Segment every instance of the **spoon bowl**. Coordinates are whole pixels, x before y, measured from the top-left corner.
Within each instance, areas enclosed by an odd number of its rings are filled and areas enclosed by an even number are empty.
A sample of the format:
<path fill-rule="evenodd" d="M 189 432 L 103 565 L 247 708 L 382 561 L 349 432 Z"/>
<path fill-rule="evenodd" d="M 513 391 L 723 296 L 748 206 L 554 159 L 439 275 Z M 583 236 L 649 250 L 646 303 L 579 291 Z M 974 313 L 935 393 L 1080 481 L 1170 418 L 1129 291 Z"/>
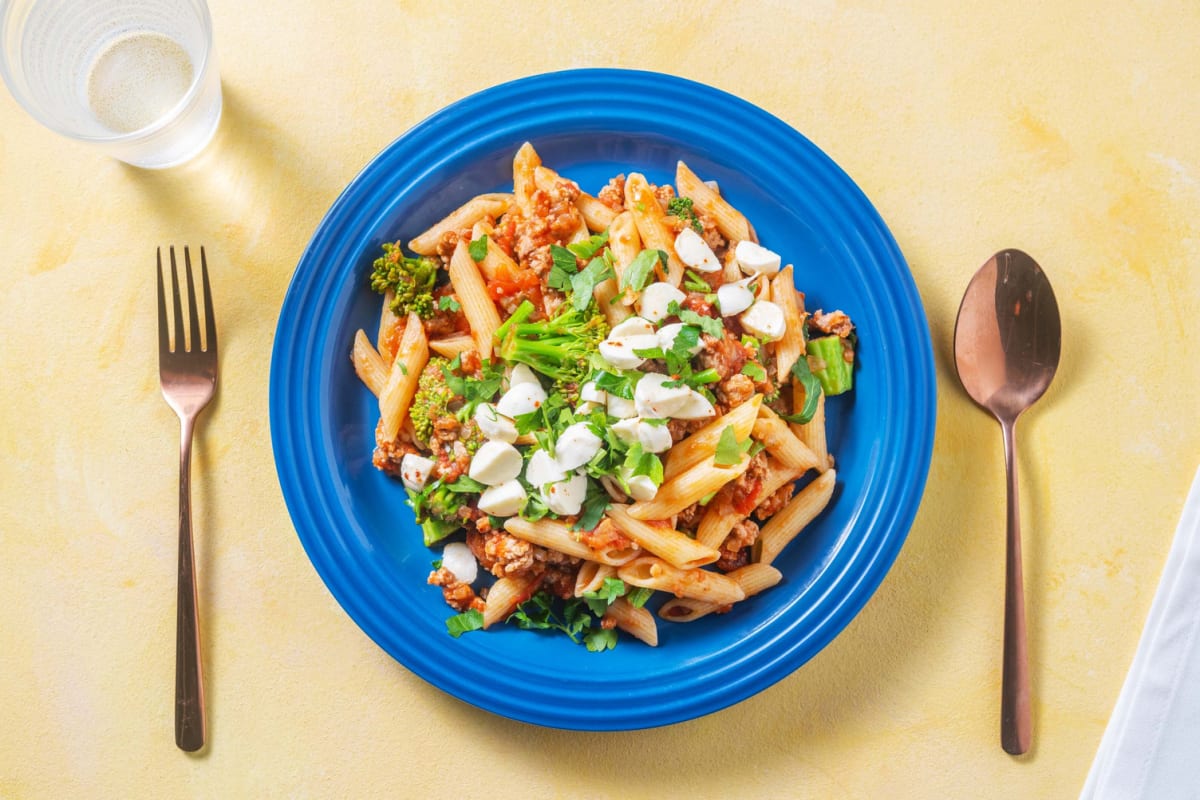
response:
<path fill-rule="evenodd" d="M 1006 249 L 989 258 L 970 281 L 959 309 L 954 336 L 955 362 L 959 380 L 972 399 L 996 418 L 1003 432 L 1007 480 L 1007 525 L 1005 614 L 1001 717 L 1001 739 L 1004 750 L 1017 755 L 1027 752 L 1032 742 L 1031 693 L 1026 637 L 1021 552 L 1015 428 L 1018 417 L 1044 394 L 1056 372 L 1061 352 L 1061 322 L 1057 302 L 1045 273 L 1032 258 L 1020 250 Z"/>

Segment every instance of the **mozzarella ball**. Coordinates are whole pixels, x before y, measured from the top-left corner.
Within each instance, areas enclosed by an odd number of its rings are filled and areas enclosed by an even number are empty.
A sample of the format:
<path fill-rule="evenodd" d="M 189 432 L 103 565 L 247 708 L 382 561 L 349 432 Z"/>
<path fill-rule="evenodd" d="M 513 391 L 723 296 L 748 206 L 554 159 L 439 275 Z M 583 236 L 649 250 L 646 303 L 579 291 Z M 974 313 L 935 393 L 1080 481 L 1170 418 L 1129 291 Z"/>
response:
<path fill-rule="evenodd" d="M 514 421 L 510 418 L 499 413 L 496 407 L 489 403 L 481 403 L 475 408 L 474 419 L 484 436 L 488 439 L 511 443 L 515 441 L 518 435 Z"/>
<path fill-rule="evenodd" d="M 404 455 L 401 461 L 401 475 L 403 483 L 408 489 L 418 492 L 423 489 L 435 464 L 434 460 L 412 453 Z"/>
<path fill-rule="evenodd" d="M 710 247 L 696 231 L 690 227 L 685 227 L 677 236 L 674 243 L 676 254 L 683 263 L 697 271 L 710 273 L 722 271 L 721 265 Z"/>
<path fill-rule="evenodd" d="M 669 283 L 657 282 L 649 285 L 642 291 L 638 301 L 639 311 L 642 318 L 654 323 L 659 322 L 671 315 L 669 309 L 672 302 L 678 304 L 683 302 L 686 298 L 686 294 Z"/>
<path fill-rule="evenodd" d="M 520 473 L 523 461 L 519 451 L 509 443 L 497 441 L 487 441 L 480 446 L 471 461 L 468 474 L 472 479 L 489 486 L 494 486 L 517 477 Z"/>
<path fill-rule="evenodd" d="M 669 376 L 657 373 L 647 373 L 641 377 L 635 389 L 635 406 L 640 417 L 662 419 L 671 418 L 680 407 L 685 403 L 691 390 L 685 386 L 666 387 L 662 385 L 672 380 Z"/>
<path fill-rule="evenodd" d="M 561 468 L 565 470 L 572 470 L 585 464 L 600 451 L 603 441 L 590 430 L 588 424 L 583 422 L 577 422 L 566 428 L 556 441 L 555 446 L 556 460 Z"/>
<path fill-rule="evenodd" d="M 512 418 L 535 411 L 548 399 L 546 393 L 539 383 L 522 382 L 512 386 L 500 399 L 496 404 L 496 409 L 501 415 Z"/>
<path fill-rule="evenodd" d="M 451 542 L 444 547 L 442 553 L 442 566 L 451 573 L 458 581 L 468 584 L 472 583 L 477 579 L 478 564 L 470 548 L 464 542 Z"/>
<path fill-rule="evenodd" d="M 778 272 L 781 265 L 781 259 L 780 255 L 754 242 L 745 240 L 738 242 L 735 251 L 735 256 L 742 270 L 747 274 L 765 274 L 770 275 Z"/>
<path fill-rule="evenodd" d="M 770 301 L 757 301 L 746 311 L 741 314 L 739 318 L 743 328 L 753 335 L 765 341 L 777 341 L 784 336 L 786 329 L 786 322 L 782 309 L 776 304 Z"/>
<path fill-rule="evenodd" d="M 519 481 L 514 478 L 497 485 L 490 487 L 482 493 L 477 504 L 479 509 L 488 514 L 500 517 L 508 517 L 518 514 L 527 501 L 527 493 Z M 462 578 L 455 573 L 456 577 Z"/>

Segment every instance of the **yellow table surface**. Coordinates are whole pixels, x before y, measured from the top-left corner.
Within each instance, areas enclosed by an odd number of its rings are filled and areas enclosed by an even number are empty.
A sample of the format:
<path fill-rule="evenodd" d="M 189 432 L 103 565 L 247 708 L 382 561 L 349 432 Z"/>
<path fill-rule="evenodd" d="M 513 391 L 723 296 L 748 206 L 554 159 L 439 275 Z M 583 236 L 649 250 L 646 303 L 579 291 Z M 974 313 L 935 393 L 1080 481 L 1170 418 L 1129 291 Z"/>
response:
<path fill-rule="evenodd" d="M 1192 4 L 856 2 L 622 4 L 316 3 L 212 1 L 227 105 L 215 143 L 192 165 L 157 173 L 132 169 L 45 131 L 0 94 L 0 798 L 129 797 L 455 797 L 554 798 L 709 797 L 1075 797 L 1081 787 L 1139 638 L 1200 449 L 1200 60 L 1200 6 Z M 498 718 L 432 689 L 375 646 L 337 605 L 302 552 L 276 481 L 268 425 L 268 364 L 278 310 L 303 247 L 332 200 L 374 154 L 429 113 L 480 88 L 536 72 L 583 66 L 649 67 L 709 83 L 764 107 L 807 135 L 855 178 L 888 223 L 915 276 L 933 332 L 939 404 L 934 457 L 920 512 L 895 565 L 866 607 L 830 646 L 785 680 L 735 707 L 681 725 L 624 734 L 563 733 Z M 969 276 L 992 252 L 1022 247 L 1048 270 L 1063 312 L 1062 366 L 1050 391 L 1021 424 L 1026 580 L 1034 686 L 1035 749 L 1018 759 L 998 745 L 1004 546 L 1003 463 L 999 427 L 960 392 L 951 363 L 954 317 Z M 177 423 L 158 390 L 153 248 L 173 242 L 207 245 L 222 336 L 220 396 L 201 419 L 193 467 L 211 744 L 198 758 L 177 751 L 172 736 Z"/>

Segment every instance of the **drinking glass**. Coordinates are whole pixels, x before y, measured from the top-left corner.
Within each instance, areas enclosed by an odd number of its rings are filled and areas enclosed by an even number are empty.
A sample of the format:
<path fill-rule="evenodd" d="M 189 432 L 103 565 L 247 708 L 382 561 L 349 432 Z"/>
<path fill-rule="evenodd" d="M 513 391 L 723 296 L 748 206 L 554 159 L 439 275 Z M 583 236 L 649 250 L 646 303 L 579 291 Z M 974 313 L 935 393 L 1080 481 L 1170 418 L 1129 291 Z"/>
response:
<path fill-rule="evenodd" d="M 221 89 L 213 42 L 211 17 L 204 0 L 0 0 L 0 73 L 16 100 L 41 124 L 73 140 L 89 143 L 111 156 L 141 168 L 162 168 L 182 163 L 199 153 L 213 137 L 221 117 Z"/>

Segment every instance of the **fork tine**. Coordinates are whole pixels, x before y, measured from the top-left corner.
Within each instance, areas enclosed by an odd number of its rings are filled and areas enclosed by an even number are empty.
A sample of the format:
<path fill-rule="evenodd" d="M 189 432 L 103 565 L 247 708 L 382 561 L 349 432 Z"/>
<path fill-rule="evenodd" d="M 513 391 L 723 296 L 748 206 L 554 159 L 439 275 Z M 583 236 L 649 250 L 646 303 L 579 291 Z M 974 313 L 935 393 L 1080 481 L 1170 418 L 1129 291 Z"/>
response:
<path fill-rule="evenodd" d="M 200 249 L 202 283 L 206 323 L 205 332 L 205 351 L 215 353 L 217 348 L 217 337 L 212 297 L 206 263 L 205 249 L 202 245 Z"/>
<path fill-rule="evenodd" d="M 182 352 L 186 350 L 183 323 L 179 280 L 174 246 L 170 246 L 170 253 L 172 284 L 172 295 L 174 318 L 174 343 L 173 352 Z"/>
<path fill-rule="evenodd" d="M 161 246 L 157 250 L 157 269 L 158 327 L 160 360 L 169 352 L 170 348 L 169 332 L 167 320 L 165 291 L 164 286 Z"/>
<path fill-rule="evenodd" d="M 189 317 L 188 352 L 195 352 L 201 350 L 200 330 L 195 289 L 189 249 L 186 245 L 184 251 L 185 272 L 187 283 L 187 297 Z"/>

